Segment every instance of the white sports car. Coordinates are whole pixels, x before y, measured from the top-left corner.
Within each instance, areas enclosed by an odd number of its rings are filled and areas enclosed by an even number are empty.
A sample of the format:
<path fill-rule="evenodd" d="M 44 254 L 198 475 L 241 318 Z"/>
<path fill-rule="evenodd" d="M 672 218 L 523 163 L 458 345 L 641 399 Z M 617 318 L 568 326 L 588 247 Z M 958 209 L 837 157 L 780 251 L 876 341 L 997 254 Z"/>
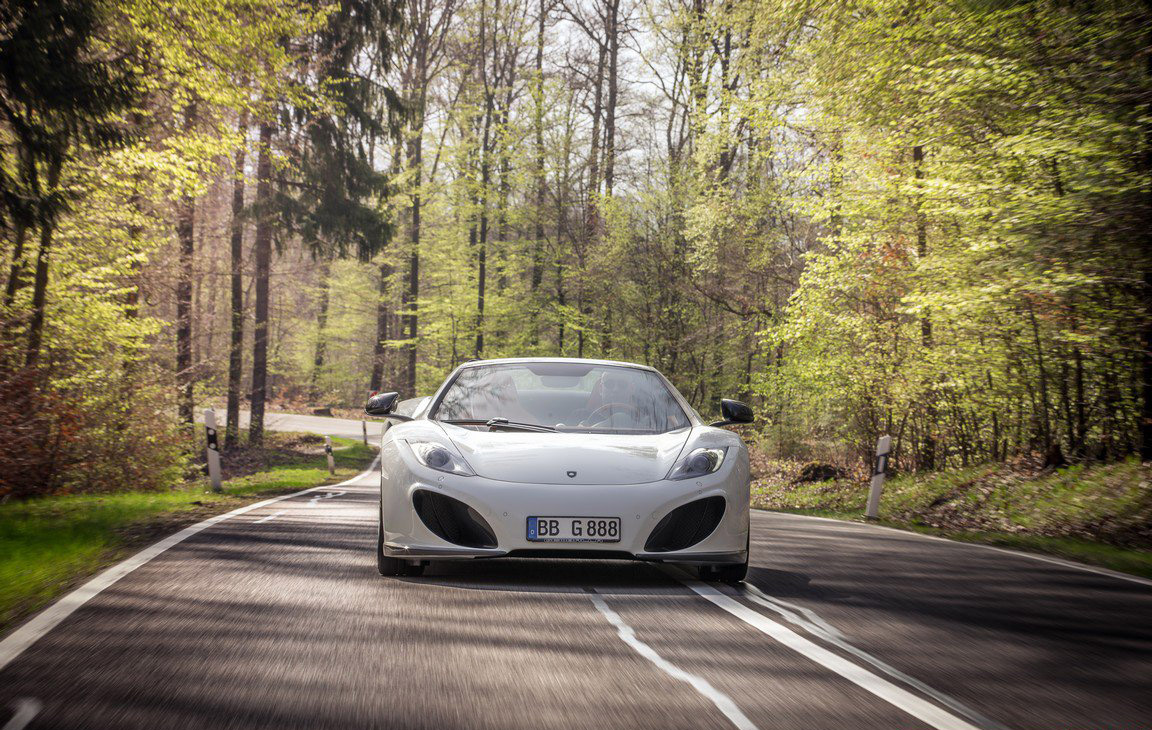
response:
<path fill-rule="evenodd" d="M 381 443 L 380 519 L 377 546 L 378 571 L 385 575 L 420 575 L 429 561 L 501 557 L 567 557 L 661 561 L 697 565 L 703 578 L 739 582 L 747 572 L 749 540 L 749 459 L 741 437 L 717 426 L 752 421 L 750 408 L 733 400 L 720 402 L 724 420 L 707 425 L 668 380 L 651 367 L 619 362 L 552 358 L 471 361 L 454 370 L 434 396 L 399 402 L 397 392 L 373 395 L 365 407 L 367 414 L 389 418 Z"/>

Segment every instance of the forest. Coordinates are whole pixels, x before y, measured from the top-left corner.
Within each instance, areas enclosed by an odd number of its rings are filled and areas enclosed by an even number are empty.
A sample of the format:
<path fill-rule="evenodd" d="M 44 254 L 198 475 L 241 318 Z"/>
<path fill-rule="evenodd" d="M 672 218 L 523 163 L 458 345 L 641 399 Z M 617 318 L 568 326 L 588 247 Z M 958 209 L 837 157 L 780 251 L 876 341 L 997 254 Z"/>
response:
<path fill-rule="evenodd" d="M 42 0 L 0 0 L 0 414 L 9 436 L 0 454 L 0 500 L 50 493 L 163 487 L 195 467 L 194 414 L 210 403 L 226 414 L 225 448 L 262 442 L 264 415 L 273 408 L 359 407 L 374 389 L 428 395 L 452 368 L 468 359 L 534 355 L 624 360 L 656 366 L 706 415 L 724 396 L 753 405 L 758 443 L 777 456 L 865 462 L 880 434 L 892 434 L 896 469 L 927 472 L 1036 455 L 1050 465 L 1152 458 L 1152 2 L 1145 0 Z"/>

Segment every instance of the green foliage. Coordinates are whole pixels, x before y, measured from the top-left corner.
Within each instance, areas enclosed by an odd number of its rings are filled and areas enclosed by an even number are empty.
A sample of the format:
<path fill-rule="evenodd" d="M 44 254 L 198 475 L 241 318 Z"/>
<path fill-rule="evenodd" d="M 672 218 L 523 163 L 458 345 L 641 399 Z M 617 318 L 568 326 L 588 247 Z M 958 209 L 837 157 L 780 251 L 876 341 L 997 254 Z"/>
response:
<path fill-rule="evenodd" d="M 761 379 L 760 392 L 784 406 L 774 427 L 785 440 L 811 435 L 841 440 L 863 458 L 881 432 L 895 435 L 899 462 L 910 468 L 960 464 L 1061 444 L 1066 455 L 1109 457 L 1131 452 L 1136 441 L 1139 329 L 1146 315 L 1132 273 L 1150 265 L 1133 236 L 1146 212 L 1137 192 L 1147 188 L 1149 173 L 1131 153 L 1146 143 L 1146 106 L 1132 90 L 1150 91 L 1139 39 L 1130 29 L 1148 21 L 1146 7 L 1124 1 L 1084 7 L 1055 3 L 992 5 L 952 3 L 915 4 L 872 0 L 804 6 L 800 17 L 815 30 L 795 37 L 792 24 L 767 11 L 753 21 L 766 40 L 782 43 L 795 61 L 790 83 L 773 84 L 763 98 L 766 107 L 780 106 L 782 93 L 801 93 L 806 102 L 800 120 L 822 151 L 813 169 L 815 187 L 786 203 L 819 222 L 819 241 L 806 256 L 804 273 L 782 319 L 769 330 L 770 342 L 787 351 L 784 366 Z"/>
<path fill-rule="evenodd" d="M 1152 501 L 1148 487 L 1152 480 L 1149 467 L 1131 459 L 1111 464 L 1077 465 L 1058 470 L 1042 470 L 1026 464 L 991 464 L 940 472 L 896 475 L 885 483 L 880 518 L 893 524 L 918 526 L 957 532 L 984 532 L 1088 540 L 1141 550 L 1152 550 L 1152 535 L 1147 528 L 1152 520 Z M 868 483 L 860 479 L 837 479 L 820 482 L 794 482 L 783 473 L 770 468 L 753 486 L 753 504 L 762 508 L 788 510 L 820 510 L 859 517 L 863 513 L 868 495 Z"/>
<path fill-rule="evenodd" d="M 881 433 L 894 436 L 896 464 L 905 471 L 963 467 L 1035 451 L 1080 462 L 1120 460 L 1138 446 L 1147 327 L 1150 78 L 1140 29 L 1151 21 L 1146 4 L 1121 0 L 1089 4 L 887 0 L 680 2 L 644 0 L 625 24 L 633 38 L 616 65 L 609 57 L 620 28 L 580 5 L 399 3 L 388 0 L 114 3 L 62 0 L 85 30 L 85 47 L 71 60 L 130 85 L 133 104 L 75 111 L 87 129 L 122 128 L 118 146 L 99 133 L 68 136 L 67 160 L 43 196 L 71 205 L 56 223 L 42 286 L 29 286 L 39 231 L 4 229 L 3 389 L 68 399 L 69 408 L 15 411 L 32 453 L 54 465 L 48 490 L 76 489 L 85 468 L 108 469 L 109 484 L 138 478 L 100 461 L 144 438 L 156 438 L 153 484 L 180 467 L 180 433 L 165 408 L 180 379 L 208 398 L 223 392 L 230 294 L 221 275 L 227 234 L 269 220 L 279 247 L 273 267 L 269 395 L 292 402 L 357 407 L 370 383 L 428 394 L 451 368 L 472 357 L 555 355 L 633 360 L 661 368 L 701 412 L 715 413 L 720 396 L 752 400 L 774 453 L 863 464 Z M 227 189 L 255 166 L 247 128 L 260 125 L 276 165 L 263 201 L 232 221 Z M 193 367 L 173 374 L 172 290 L 194 291 Z M 0 122 L 4 180 L 21 180 L 16 123 Z M 190 269 L 174 250 L 177 220 L 193 206 L 195 263 Z M 42 361 L 23 369 L 34 329 Z M 247 151 L 248 169 L 232 170 L 237 151 Z M 50 51 L 25 29 L 18 38 Z"/>
<path fill-rule="evenodd" d="M 324 454 L 299 455 L 272 468 L 226 481 L 222 495 L 205 490 L 204 480 L 156 492 L 124 491 L 95 495 L 48 497 L 0 505 L 0 629 L 41 606 L 83 578 L 122 557 L 126 550 L 142 548 L 142 541 L 159 538 L 176 527 L 255 501 L 255 497 L 282 493 L 346 479 L 362 470 L 374 458 L 374 451 L 355 440 L 334 438 L 337 475 L 329 476 Z M 104 476 L 94 472 L 92 482 L 99 482 Z M 273 445 L 291 435 L 278 434 Z"/>
<path fill-rule="evenodd" d="M 1056 555 L 1152 577 L 1152 499 L 1150 466 L 1129 460 L 1111 464 L 1083 465 L 1039 472 L 1027 465 L 988 464 L 943 472 L 897 475 L 886 483 L 880 511 L 881 524 L 975 542 Z M 868 495 L 868 484 L 860 479 L 842 479 L 813 483 L 793 482 L 787 476 L 788 470 L 768 468 L 765 476 L 753 484 L 753 505 L 762 508 L 852 520 L 861 520 Z"/>
<path fill-rule="evenodd" d="M 147 310 L 161 283 L 149 274 L 173 236 L 173 209 L 182 196 L 201 194 L 240 141 L 234 131 L 235 117 L 241 113 L 267 114 L 262 98 L 288 97 L 302 104 L 313 94 L 291 85 L 284 72 L 292 61 L 281 40 L 314 29 L 327 12 L 292 3 L 85 2 L 65 1 L 4 6 L 15 34 L 0 49 L 5 56 L 0 91 L 7 112 L 0 120 L 1 169 L 6 210 L 2 261 L 6 270 L 6 295 L 0 313 L 0 390 L 13 395 L 4 406 L 24 448 L 7 452 L 0 461 L 0 498 L 82 491 L 165 488 L 184 467 L 184 439 L 172 419 L 173 374 L 164 356 L 168 325 L 162 312 Z"/>
<path fill-rule="evenodd" d="M 281 115 L 285 135 L 296 136 L 277 198 L 281 238 L 297 234 L 314 255 L 344 257 L 352 250 L 365 261 L 383 248 L 392 232 L 389 218 L 378 204 L 387 191 L 388 175 L 374 166 L 368 151 L 390 132 L 397 133 L 396 117 L 404 110 L 400 98 L 388 87 L 374 81 L 388 71 L 392 62 L 388 29 L 396 27 L 400 19 L 397 0 L 343 0 L 334 4 L 325 21 L 312 34 L 308 51 L 312 61 L 305 70 L 302 85 L 313 89 L 316 103 L 296 105 Z"/>

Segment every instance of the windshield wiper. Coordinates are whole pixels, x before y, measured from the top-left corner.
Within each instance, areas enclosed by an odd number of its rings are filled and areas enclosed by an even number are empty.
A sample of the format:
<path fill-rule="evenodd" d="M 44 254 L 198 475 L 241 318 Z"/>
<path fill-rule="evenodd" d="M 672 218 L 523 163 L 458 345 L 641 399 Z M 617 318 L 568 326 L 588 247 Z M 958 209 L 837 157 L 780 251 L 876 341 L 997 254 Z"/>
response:
<path fill-rule="evenodd" d="M 556 428 L 544 425 L 515 422 L 503 417 L 496 417 L 487 420 L 471 419 L 446 420 L 442 422 L 458 425 L 486 425 L 490 431 L 502 430 L 511 431 L 542 432 L 556 432 Z"/>
<path fill-rule="evenodd" d="M 486 424 L 490 430 L 514 430 L 536 432 L 556 432 L 556 428 L 550 426 L 509 421 L 509 419 L 501 417 L 495 417 L 487 421 Z"/>

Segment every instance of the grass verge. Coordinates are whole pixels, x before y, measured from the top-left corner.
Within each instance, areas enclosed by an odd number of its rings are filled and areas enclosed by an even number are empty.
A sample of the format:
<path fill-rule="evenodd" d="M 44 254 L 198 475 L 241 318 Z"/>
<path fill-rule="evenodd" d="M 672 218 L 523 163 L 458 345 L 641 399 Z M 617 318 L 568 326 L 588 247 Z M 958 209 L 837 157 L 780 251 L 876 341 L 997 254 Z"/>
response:
<path fill-rule="evenodd" d="M 921 475 L 900 475 L 886 483 L 878 524 L 957 540 L 1056 556 L 1152 579 L 1152 466 L 1130 461 L 1104 465 L 1082 465 L 1056 471 L 1040 471 L 1017 465 L 985 465 L 973 468 Z M 768 475 L 753 484 L 753 506 L 761 509 L 862 522 L 869 485 L 849 479 L 795 483 L 777 476 L 786 470 L 767 469 Z"/>
<path fill-rule="evenodd" d="M 223 493 L 211 493 L 205 479 L 163 492 L 130 492 L 106 494 L 54 496 L 0 505 L 0 634 L 69 589 L 141 547 L 198 521 L 268 497 L 346 480 L 368 467 L 376 451 L 357 440 L 333 438 L 336 475 L 329 475 L 322 447 L 296 450 L 282 449 L 274 466 L 225 481 Z M 299 435 L 272 433 L 266 435 L 271 445 L 301 442 Z"/>

